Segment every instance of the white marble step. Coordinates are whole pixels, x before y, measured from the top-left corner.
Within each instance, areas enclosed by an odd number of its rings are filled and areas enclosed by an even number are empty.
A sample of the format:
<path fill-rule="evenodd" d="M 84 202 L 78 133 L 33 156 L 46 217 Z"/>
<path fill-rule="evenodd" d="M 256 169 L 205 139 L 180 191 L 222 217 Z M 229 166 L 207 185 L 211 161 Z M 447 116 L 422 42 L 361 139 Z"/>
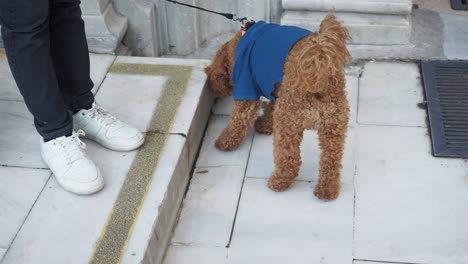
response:
<path fill-rule="evenodd" d="M 0 126 L 0 134 L 4 140 L 0 142 L 0 177 L 0 210 L 4 201 L 14 201 L 8 204 L 5 218 L 0 211 L 0 259 L 4 264 L 43 263 L 160 263 L 172 234 L 172 228 L 188 183 L 189 175 L 197 153 L 211 109 L 212 99 L 205 89 L 206 76 L 203 70 L 209 61 L 130 57 L 117 56 L 110 69 L 105 69 L 102 83 L 97 91 L 96 100 L 104 107 L 126 122 L 136 126 L 147 133 L 146 148 L 131 152 L 116 152 L 105 149 L 86 139 L 88 155 L 96 162 L 107 184 L 102 191 L 92 196 L 77 196 L 62 190 L 53 176 L 46 182 L 50 174 L 48 170 L 18 168 L 14 169 L 7 166 L 36 168 L 42 165 L 38 151 L 38 143 L 30 115 L 22 102 L 7 97 L 0 105 L 0 111 L 7 122 Z M 131 221 L 133 226 L 115 226 L 116 212 L 128 212 L 133 208 L 139 208 L 137 212 L 124 221 Z M 122 188 L 139 204 L 125 205 L 133 199 L 124 199 L 125 203 L 116 203 L 127 208 L 120 210 L 114 206 Z M 109 238 L 106 246 L 101 246 L 100 237 L 104 232 L 110 236 L 125 234 L 125 244 L 116 245 L 117 239 Z M 151 180 L 136 184 L 125 180 L 129 174 L 131 178 L 148 173 Z M 121 255 L 114 256 L 115 247 L 120 247 Z M 21 173 L 25 174 L 23 178 L 10 178 Z M 94 255 L 95 247 L 100 247 L 99 254 Z M 96 262 L 91 261 L 93 255 L 98 256 Z M 101 259 L 108 257 L 114 258 L 106 262 Z M 165 102 L 171 102 L 172 109 Z M 23 145 L 17 143 L 26 139 Z"/>
<path fill-rule="evenodd" d="M 282 5 L 285 10 L 321 11 L 326 12 L 332 11 L 339 12 L 353 12 L 360 13 L 383 14 L 390 14 L 401 15 L 410 14 L 412 9 L 412 0 L 392 0 L 390 1 L 374 0 L 316 0 L 312 1 L 308 0 L 283 0 Z"/>
<path fill-rule="evenodd" d="M 405 44 L 409 43 L 411 34 L 411 24 L 409 16 L 401 15 L 383 15 L 371 14 L 349 13 L 337 13 L 338 19 L 344 22 L 344 24 L 348 29 L 353 40 L 349 43 L 358 44 L 386 45 Z M 281 24 L 297 26 L 314 31 L 318 29 L 322 20 L 328 13 L 323 12 L 295 11 L 289 10 L 282 15 Z"/>

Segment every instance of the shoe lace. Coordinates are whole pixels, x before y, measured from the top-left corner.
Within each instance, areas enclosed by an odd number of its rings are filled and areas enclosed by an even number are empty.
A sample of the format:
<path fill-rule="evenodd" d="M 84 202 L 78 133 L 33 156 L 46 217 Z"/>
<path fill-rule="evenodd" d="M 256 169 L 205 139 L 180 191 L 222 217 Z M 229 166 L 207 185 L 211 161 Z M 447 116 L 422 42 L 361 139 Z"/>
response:
<path fill-rule="evenodd" d="M 82 159 L 86 154 L 85 155 L 86 144 L 82 141 L 81 141 L 79 137 L 85 135 L 85 132 L 82 130 L 78 130 L 77 132 L 73 132 L 72 136 L 66 137 L 63 139 L 59 141 L 59 143 L 63 149 L 69 164 L 72 164 L 78 160 Z"/>
<path fill-rule="evenodd" d="M 110 126 L 115 123 L 119 120 L 111 114 L 106 110 L 95 104 L 93 108 L 90 109 L 88 113 L 89 113 L 90 117 L 100 124 L 106 127 Z"/>

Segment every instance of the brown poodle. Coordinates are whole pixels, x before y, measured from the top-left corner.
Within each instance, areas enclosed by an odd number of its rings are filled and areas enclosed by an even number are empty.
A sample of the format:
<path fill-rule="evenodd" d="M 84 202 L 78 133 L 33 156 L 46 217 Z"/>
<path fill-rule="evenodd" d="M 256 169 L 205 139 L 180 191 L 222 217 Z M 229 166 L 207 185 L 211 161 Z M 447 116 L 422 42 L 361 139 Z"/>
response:
<path fill-rule="evenodd" d="M 340 189 L 340 181 L 341 165 L 349 116 L 349 109 L 345 89 L 344 64 L 351 63 L 351 58 L 344 42 L 351 39 L 347 30 L 333 15 L 329 15 L 321 22 L 320 30 L 309 35 L 298 41 L 289 52 L 284 67 L 283 82 L 276 84 L 274 94 L 277 100 L 269 102 L 262 117 L 257 118 L 257 113 L 261 104 L 260 100 L 236 100 L 234 106 L 228 126 L 216 141 L 216 147 L 226 151 L 236 149 L 240 145 L 253 125 L 258 133 L 273 134 L 274 138 L 274 159 L 276 168 L 268 183 L 269 187 L 276 191 L 282 191 L 289 188 L 298 174 L 301 164 L 300 146 L 305 128 L 318 130 L 321 151 L 319 179 L 314 192 L 317 197 L 323 200 L 332 200 L 338 197 Z M 215 96 L 222 97 L 230 96 L 234 88 L 232 78 L 236 48 L 242 33 L 238 33 L 218 51 L 211 65 L 205 69 L 208 79 L 209 88 Z"/>

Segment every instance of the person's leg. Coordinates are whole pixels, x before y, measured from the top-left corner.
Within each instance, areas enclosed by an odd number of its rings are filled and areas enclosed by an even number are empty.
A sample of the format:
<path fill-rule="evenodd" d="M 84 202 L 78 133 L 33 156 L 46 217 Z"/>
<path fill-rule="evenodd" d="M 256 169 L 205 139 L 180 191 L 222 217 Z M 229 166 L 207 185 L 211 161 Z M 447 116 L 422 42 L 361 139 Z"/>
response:
<path fill-rule="evenodd" d="M 133 150 L 141 146 L 144 141 L 143 134 L 135 128 L 120 121 L 94 103 L 94 98 L 92 92 L 93 84 L 90 78 L 90 66 L 88 48 L 85 33 L 84 23 L 81 17 L 80 0 L 50 0 L 50 24 L 52 56 L 60 87 L 65 96 L 67 104 L 73 113 L 74 125 L 75 130 L 83 130 L 86 137 L 93 140 L 106 147 L 114 150 L 125 151 Z"/>
<path fill-rule="evenodd" d="M 72 135 L 72 116 L 67 110 L 57 82 L 50 55 L 49 12 L 49 0 L 1 0 L 0 5 L 0 20 L 2 35 L 7 56 L 13 76 L 29 110 L 33 114 L 36 127 L 40 135 L 46 140 L 50 140 L 67 135 Z"/>
<path fill-rule="evenodd" d="M 39 133 L 44 139 L 41 143 L 41 153 L 43 160 L 52 171 L 60 185 L 66 190 L 79 194 L 90 194 L 99 191 L 104 185 L 103 179 L 96 165 L 89 159 L 84 150 L 84 145 L 79 138 L 82 133 L 73 133 L 73 118 L 64 101 L 64 97 L 59 87 L 51 56 L 51 48 L 50 39 L 51 35 L 49 31 L 49 0 L 0 0 L 0 23 L 2 27 L 2 34 L 10 67 L 16 82 L 28 108 L 34 117 L 36 127 Z"/>
<path fill-rule="evenodd" d="M 93 83 L 90 77 L 90 65 L 88 47 L 85 32 L 84 22 L 81 17 L 80 0 L 50 0 L 50 20 L 49 25 L 51 44 L 51 52 L 53 63 L 60 88 L 64 94 L 65 102 L 72 112 L 75 113 L 82 109 L 90 109 L 94 101 L 94 97 L 91 91 L 93 87 Z"/>

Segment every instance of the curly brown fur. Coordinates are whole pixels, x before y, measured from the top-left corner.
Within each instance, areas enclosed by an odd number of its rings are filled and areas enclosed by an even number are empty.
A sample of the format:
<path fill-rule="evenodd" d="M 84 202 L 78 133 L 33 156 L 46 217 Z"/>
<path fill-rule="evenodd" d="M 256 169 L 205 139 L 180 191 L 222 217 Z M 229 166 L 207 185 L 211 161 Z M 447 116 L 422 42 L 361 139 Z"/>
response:
<path fill-rule="evenodd" d="M 266 134 L 269 135 L 273 133 L 273 120 L 274 102 L 270 101 L 267 106 L 264 110 L 264 114 L 255 121 L 255 129 L 258 133 L 262 134 Z"/>
<path fill-rule="evenodd" d="M 240 101 L 235 101 L 233 110 L 231 114 L 229 123 L 227 128 L 224 130 L 215 143 L 215 144 L 218 149 L 226 151 L 231 150 L 238 148 L 246 136 L 256 119 L 259 106 L 260 106 L 260 101 L 248 100 L 238 100 Z"/>
<path fill-rule="evenodd" d="M 277 94 L 277 101 L 268 106 L 264 115 L 255 121 L 260 103 L 256 101 L 236 101 L 229 125 L 223 132 L 216 144 L 219 149 L 230 150 L 238 147 L 253 124 L 258 132 L 267 134 L 273 132 L 274 142 L 274 157 L 276 168 L 268 183 L 269 187 L 277 192 L 290 188 L 298 174 L 301 164 L 300 146 L 305 128 L 318 130 L 320 147 L 322 151 L 320 161 L 320 174 L 314 193 L 319 198 L 325 200 L 332 200 L 338 197 L 340 189 L 340 178 L 341 164 L 349 116 L 349 109 L 345 89 L 345 79 L 343 65 L 351 62 L 350 55 L 346 47 L 345 42 L 350 39 L 349 33 L 333 15 L 329 15 L 321 23 L 320 30 L 300 40 L 291 50 L 284 66 L 284 77 Z M 235 48 L 240 38 L 238 33 L 232 40 L 225 44 L 217 54 L 211 66 L 207 68 L 209 89 L 216 95 L 225 96 L 232 94 L 233 85 L 230 81 L 235 58 Z"/>
<path fill-rule="evenodd" d="M 217 97 L 226 97 L 231 95 L 234 85 L 231 78 L 234 66 L 235 58 L 235 51 L 238 43 L 241 37 L 241 33 L 237 33 L 233 39 L 224 44 L 220 50 L 216 54 L 215 58 L 210 66 L 205 68 L 205 73 L 207 74 L 207 78 L 208 86 L 213 95 Z"/>

